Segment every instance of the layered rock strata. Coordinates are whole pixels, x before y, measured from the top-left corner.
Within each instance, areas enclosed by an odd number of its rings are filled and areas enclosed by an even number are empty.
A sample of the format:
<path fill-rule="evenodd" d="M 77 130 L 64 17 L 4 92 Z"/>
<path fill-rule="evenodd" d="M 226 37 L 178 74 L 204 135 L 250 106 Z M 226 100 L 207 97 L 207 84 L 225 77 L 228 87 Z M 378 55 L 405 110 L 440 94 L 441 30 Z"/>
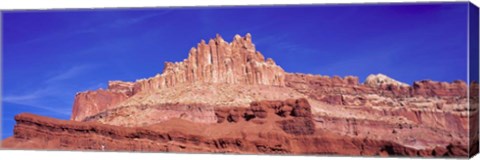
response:
<path fill-rule="evenodd" d="M 279 66 L 270 58 L 265 59 L 263 55 L 258 51 L 256 51 L 255 46 L 252 42 L 251 35 L 247 33 L 245 37 L 236 35 L 231 43 L 226 42 L 219 34 L 213 39 L 209 39 L 208 44 L 203 40 L 197 44 L 197 47 L 190 50 L 187 58 L 180 62 L 165 62 L 164 68 L 162 73 L 150 78 L 137 80 L 136 82 L 129 82 L 113 81 L 109 82 L 107 91 L 101 93 L 112 93 L 110 95 L 88 92 L 83 92 L 77 94 L 71 119 L 79 121 L 88 116 L 104 111 L 117 104 L 115 100 L 110 101 L 113 103 L 105 103 L 101 106 L 95 105 L 96 101 L 103 101 L 100 99 L 123 99 L 141 92 L 154 92 L 160 89 L 175 87 L 175 86 L 192 84 L 196 85 L 212 83 L 217 84 L 256 85 L 279 86 L 284 86 L 285 73 L 283 69 Z M 83 110 L 79 108 L 92 108 L 87 110 Z"/>
<path fill-rule="evenodd" d="M 207 42 L 203 41 L 190 50 L 188 58 L 180 62 L 173 63 L 167 62 L 162 73 L 153 77 L 132 82 L 110 81 L 106 90 L 81 92 L 76 95 L 72 113 L 71 121 L 62 121 L 26 114 L 17 115 L 17 124 L 14 136 L 3 143 L 12 148 L 39 148 L 41 144 L 51 144 L 45 148 L 57 149 L 151 151 L 188 152 L 258 153 L 314 154 L 371 155 L 448 156 L 468 156 L 478 152 L 478 83 L 468 84 L 459 80 L 451 82 L 438 82 L 430 80 L 416 81 L 409 85 L 382 74 L 370 75 L 362 84 L 356 76 L 338 77 L 293 73 L 286 72 L 271 59 L 266 59 L 255 49 L 251 37 L 248 33 L 245 37 L 235 36 L 231 43 L 227 43 L 219 36 Z M 97 137 L 92 142 L 88 137 Z"/>
<path fill-rule="evenodd" d="M 216 111 L 218 117 L 225 117 L 216 124 L 196 124 L 188 121 L 173 119 L 160 124 L 147 127 L 140 127 L 132 128 L 111 126 L 93 122 L 85 122 L 65 121 L 29 114 L 21 114 L 14 117 L 17 122 L 14 136 L 3 141 L 3 147 L 10 148 L 36 149 L 73 150 L 133 151 L 152 152 L 151 151 L 201 153 L 239 153 L 262 154 L 329 154 L 352 155 L 388 155 L 421 156 L 462 156 L 466 153 L 464 147 L 454 144 L 425 149 L 418 149 L 396 143 L 381 140 L 358 138 L 329 133 L 329 131 L 316 129 L 312 118 L 311 107 L 306 99 L 282 101 L 268 101 L 254 102 L 249 109 L 241 108 L 228 110 L 224 109 Z"/>

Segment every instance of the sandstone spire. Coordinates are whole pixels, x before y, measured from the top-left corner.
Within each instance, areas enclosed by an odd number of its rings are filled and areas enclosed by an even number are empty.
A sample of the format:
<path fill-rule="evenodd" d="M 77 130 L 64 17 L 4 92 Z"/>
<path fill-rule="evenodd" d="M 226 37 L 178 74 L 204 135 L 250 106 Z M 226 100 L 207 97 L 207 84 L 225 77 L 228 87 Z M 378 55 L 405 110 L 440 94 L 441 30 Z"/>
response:
<path fill-rule="evenodd" d="M 226 42 L 218 33 L 215 38 L 208 41 L 202 40 L 196 47 L 192 47 L 188 53 L 188 57 L 181 62 L 166 62 L 162 73 L 154 77 L 137 81 L 134 86 L 134 92 L 145 91 L 174 86 L 178 84 L 187 83 L 219 83 L 236 84 L 259 85 L 264 85 L 285 86 L 284 80 L 285 74 L 283 69 L 275 64 L 271 58 L 266 60 L 260 52 L 256 51 L 255 46 L 252 42 L 251 34 L 248 33 L 243 37 L 239 35 L 235 35 L 231 43 Z"/>

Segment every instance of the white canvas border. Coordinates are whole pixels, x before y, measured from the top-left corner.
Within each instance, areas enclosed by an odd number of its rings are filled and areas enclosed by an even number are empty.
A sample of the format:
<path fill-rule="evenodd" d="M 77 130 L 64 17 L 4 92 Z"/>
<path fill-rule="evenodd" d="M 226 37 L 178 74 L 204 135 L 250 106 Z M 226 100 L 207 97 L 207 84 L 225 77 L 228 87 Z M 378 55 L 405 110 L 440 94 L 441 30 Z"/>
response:
<path fill-rule="evenodd" d="M 37 10 L 52 9 L 94 8 L 127 8 L 150 7 L 201 6 L 227 6 L 250 5 L 274 5 L 297 4 L 337 4 L 360 3 L 388 3 L 411 2 L 448 2 L 444 0 L 261 0 L 263 1 L 255 0 L 229 1 L 221 0 L 210 0 L 206 1 L 190 0 L 161 1 L 155 0 L 86 0 L 82 1 L 74 0 L 0 0 L 0 10 L 4 11 L 15 10 L 29 10 L 33 9 Z M 170 160 L 181 159 L 195 159 L 206 160 L 215 159 L 238 160 L 251 159 L 274 160 L 294 160 L 320 159 L 325 158 L 337 160 L 356 159 L 360 160 L 369 159 L 378 159 L 378 157 L 369 157 L 325 156 L 285 156 L 263 155 L 234 155 L 212 154 L 188 154 L 166 153 L 145 153 L 123 152 L 90 152 L 68 151 L 38 151 L 6 150 L 0 150 L 0 155 L 1 159 L 30 159 L 41 160 L 45 159 L 54 160 L 58 159 L 81 160 L 93 160 L 97 159 L 101 160 L 110 159 L 126 160 L 137 159 L 166 159 Z M 426 158 L 407 158 L 409 157 L 399 158 L 396 157 L 392 158 L 381 158 L 384 159 L 428 159 Z M 473 3 L 480 7 L 480 0 L 470 0 Z M 480 159 L 480 157 L 477 156 L 472 159 Z"/>

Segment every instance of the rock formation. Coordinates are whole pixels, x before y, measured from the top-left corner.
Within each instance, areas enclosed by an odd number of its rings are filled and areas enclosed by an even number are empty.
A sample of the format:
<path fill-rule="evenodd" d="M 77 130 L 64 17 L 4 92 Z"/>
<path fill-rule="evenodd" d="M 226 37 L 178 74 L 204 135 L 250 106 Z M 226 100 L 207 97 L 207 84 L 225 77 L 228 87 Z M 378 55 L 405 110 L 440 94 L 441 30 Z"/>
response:
<path fill-rule="evenodd" d="M 197 48 L 191 48 L 187 58 L 181 62 L 166 62 L 162 73 L 152 78 L 139 80 L 134 84 L 134 92 L 149 91 L 161 88 L 165 88 L 175 86 L 184 83 L 221 83 L 234 84 L 257 85 L 269 85 L 284 86 L 284 71 L 281 67 L 277 66 L 273 60 L 269 58 L 266 60 L 260 52 L 256 51 L 255 46 L 252 42 L 251 35 L 249 33 L 244 37 L 236 35 L 231 43 L 225 42 L 219 34 L 215 39 L 209 39 L 208 45 L 203 39 L 197 46 Z"/>
<path fill-rule="evenodd" d="M 382 74 L 370 75 L 362 84 L 356 76 L 326 76 L 286 72 L 271 59 L 265 59 L 261 53 L 256 50 L 249 33 L 244 37 L 236 35 L 231 43 L 227 43 L 218 35 L 207 43 L 203 41 L 189 51 L 188 58 L 180 62 L 166 62 L 162 72 L 153 77 L 132 82 L 110 81 L 106 90 L 87 91 L 76 94 L 70 122 L 28 114 L 17 115 L 14 135 L 3 142 L 5 148 L 88 150 L 188 152 L 271 154 L 312 154 L 438 156 L 471 156 L 478 151 L 478 136 L 478 126 L 474 125 L 478 119 L 478 83 L 468 84 L 459 80 L 451 82 L 438 82 L 430 80 L 419 80 L 410 85 L 400 82 Z"/>
<path fill-rule="evenodd" d="M 16 116 L 17 125 L 15 129 L 15 136 L 7 139 L 3 142 L 3 146 L 8 148 L 70 150 L 134 151 L 151 152 L 157 151 L 166 152 L 225 153 L 268 154 L 330 154 L 353 155 L 366 155 L 370 156 L 378 155 L 439 156 L 452 156 L 465 155 L 466 147 L 453 143 L 445 147 L 418 149 L 393 142 L 371 139 L 366 139 L 331 133 L 327 131 L 315 128 L 309 103 L 306 99 L 291 99 L 284 101 L 269 101 L 253 102 L 250 108 L 239 108 L 221 109 L 217 111 L 218 123 L 209 125 L 197 124 L 187 121 L 175 119 L 166 123 L 161 123 L 147 127 L 136 128 L 118 127 L 90 122 L 63 121 L 29 114 L 21 114 Z M 31 143 L 21 143 L 25 139 Z"/>
<path fill-rule="evenodd" d="M 284 86 L 285 73 L 283 69 L 277 65 L 273 60 L 269 58 L 265 59 L 263 55 L 255 49 L 255 45 L 252 42 L 251 35 L 247 34 L 244 38 L 236 35 L 231 43 L 225 42 L 219 34 L 214 39 L 210 39 L 208 44 L 203 40 L 197 44 L 197 48 L 192 48 L 188 54 L 188 58 L 180 62 L 166 62 L 162 73 L 150 78 L 138 80 L 134 82 L 111 81 L 109 82 L 107 91 L 100 91 L 103 93 L 89 92 L 85 92 L 77 94 L 71 119 L 79 121 L 88 116 L 104 111 L 117 104 L 116 99 L 124 99 L 140 92 L 154 92 L 162 89 L 175 87 L 175 86 L 192 84 L 196 85 L 207 84 L 220 84 L 251 85 Z M 96 101 L 104 101 L 102 99 L 111 99 L 110 103 L 104 102 L 100 105 L 95 105 Z M 82 108 L 90 108 L 83 111 Z M 104 93 L 111 93 L 109 96 Z"/>
<path fill-rule="evenodd" d="M 367 85 L 375 87 L 376 86 L 390 85 L 403 86 L 407 86 L 409 85 L 402 82 L 397 81 L 385 75 L 381 74 L 375 74 L 377 75 L 371 74 L 366 79 L 364 83 Z"/>
<path fill-rule="evenodd" d="M 90 115 L 98 113 L 115 107 L 115 105 L 127 99 L 129 95 L 125 93 L 107 90 L 99 90 L 95 91 L 90 91 L 79 93 L 75 95 L 74 105 L 73 106 L 71 120 L 79 120 L 84 119 L 86 115 Z"/>

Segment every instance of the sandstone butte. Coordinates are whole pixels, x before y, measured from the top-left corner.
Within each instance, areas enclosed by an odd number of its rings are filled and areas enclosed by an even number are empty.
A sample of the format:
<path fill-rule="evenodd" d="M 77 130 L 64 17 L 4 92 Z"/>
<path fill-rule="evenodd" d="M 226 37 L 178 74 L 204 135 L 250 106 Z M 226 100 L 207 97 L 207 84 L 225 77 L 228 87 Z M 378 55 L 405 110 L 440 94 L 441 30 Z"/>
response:
<path fill-rule="evenodd" d="M 478 152 L 478 83 L 467 84 L 459 80 L 451 82 L 438 82 L 430 80 L 417 81 L 410 85 L 395 80 L 383 74 L 371 74 L 362 84 L 355 76 L 326 76 L 286 72 L 271 59 L 265 57 L 255 49 L 251 35 L 247 34 L 243 37 L 236 35 L 230 44 L 218 35 L 207 42 L 202 41 L 189 51 L 187 58 L 180 62 L 166 62 L 162 72 L 153 77 L 132 82 L 110 81 L 107 89 L 76 93 L 70 120 L 61 120 L 25 113 L 17 115 L 14 135 L 2 141 L 2 147 L 20 149 L 75 150 L 94 150 L 117 151 L 218 153 L 279 154 L 291 154 L 393 156 L 419 156 L 432 157 L 441 156 L 464 157 L 471 156 Z"/>

